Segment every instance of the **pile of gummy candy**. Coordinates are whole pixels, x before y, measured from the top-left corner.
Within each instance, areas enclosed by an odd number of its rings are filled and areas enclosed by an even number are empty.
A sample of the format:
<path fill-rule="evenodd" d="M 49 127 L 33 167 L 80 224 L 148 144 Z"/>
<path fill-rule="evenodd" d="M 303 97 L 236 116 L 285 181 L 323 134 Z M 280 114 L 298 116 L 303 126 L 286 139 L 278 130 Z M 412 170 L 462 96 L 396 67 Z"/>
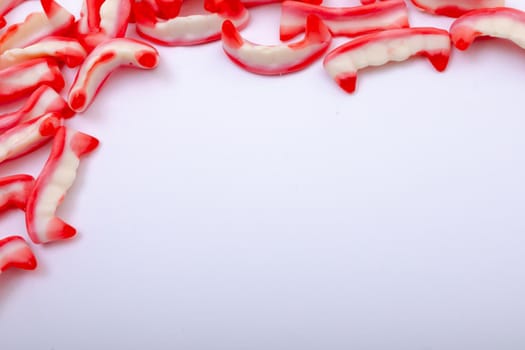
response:
<path fill-rule="evenodd" d="M 17 209 L 24 211 L 28 237 L 37 245 L 73 238 L 77 230 L 56 216 L 57 208 L 73 184 L 82 157 L 97 148 L 99 141 L 94 137 L 68 127 L 67 120 L 89 108 L 106 80 L 115 69 L 128 66 L 148 70 L 156 68 L 160 55 L 152 44 L 171 46 L 190 46 L 221 40 L 224 52 L 236 65 L 252 73 L 266 75 L 280 75 L 300 71 L 323 57 L 323 65 L 328 75 L 348 94 L 356 90 L 357 72 L 361 69 L 420 56 L 426 57 L 437 71 L 444 71 L 448 65 L 452 47 L 465 51 L 477 37 L 494 37 L 508 40 L 525 49 L 525 12 L 505 6 L 504 0 L 409 0 L 420 10 L 439 16 L 456 17 L 449 30 L 430 27 L 410 27 L 406 0 L 364 0 L 350 7 L 328 7 L 321 4 L 321 0 L 288 1 L 272 0 L 203 0 L 199 14 L 179 15 L 184 0 L 84 0 L 79 17 L 75 16 L 54 0 L 40 0 L 41 11 L 31 13 L 20 23 L 7 24 L 5 16 L 25 0 L 0 0 L 0 83 L 0 103 L 20 102 L 19 108 L 0 115 L 0 163 L 24 156 L 48 143 L 52 144 L 48 159 L 36 178 L 27 174 L 17 174 L 0 178 L 0 210 Z M 304 35 L 293 42 L 276 45 L 260 45 L 244 39 L 239 31 L 246 27 L 250 19 L 250 8 L 281 1 L 280 40 L 285 42 Z M 28 242 L 22 236 L 14 235 L 0 239 L 0 273 L 10 268 L 32 270 L 37 267 L 37 260 Z M 63 66 L 76 69 L 75 79 L 69 84 L 63 75 Z M 349 41 L 328 52 L 333 37 L 348 37 Z M 125 37 L 133 28 L 144 41 Z"/>

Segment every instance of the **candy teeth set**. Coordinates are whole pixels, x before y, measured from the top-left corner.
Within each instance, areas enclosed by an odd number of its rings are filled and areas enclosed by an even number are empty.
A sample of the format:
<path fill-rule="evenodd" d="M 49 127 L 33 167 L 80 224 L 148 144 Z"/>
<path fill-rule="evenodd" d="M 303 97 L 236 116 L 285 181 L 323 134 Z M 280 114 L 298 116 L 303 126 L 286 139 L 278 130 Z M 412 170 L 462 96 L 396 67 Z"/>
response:
<path fill-rule="evenodd" d="M 362 36 L 350 42 L 339 47 L 328 54 L 324 60 L 324 67 L 328 73 L 345 92 L 351 93 L 355 91 L 358 70 L 371 66 L 380 66 L 392 61 L 399 62 L 418 55 L 427 57 L 438 71 L 444 71 L 449 61 L 451 46 L 448 31 L 434 28 L 405 28 L 407 29 L 390 30 Z"/>
<path fill-rule="evenodd" d="M 332 36 L 324 23 L 316 15 L 311 15 L 307 17 L 306 32 L 303 40 L 292 44 L 284 45 L 267 46 L 254 44 L 242 38 L 232 22 L 228 20 L 223 23 L 222 30 L 222 40 L 224 51 L 231 60 L 243 68 L 251 72 L 266 75 L 280 75 L 297 71 L 302 69 L 314 62 L 317 59 L 327 50 L 331 42 Z"/>
<path fill-rule="evenodd" d="M 85 60 L 78 71 L 70 90 L 68 99 L 70 108 L 76 112 L 83 112 L 93 100 L 103 83 L 108 78 L 112 71 L 119 67 L 124 66 L 134 67 L 144 69 L 152 69 L 156 67 L 158 62 L 158 53 L 156 49 L 149 45 L 135 40 L 122 38 L 108 40 L 96 47 Z"/>
<path fill-rule="evenodd" d="M 24 0 L 0 0 L 0 27 L 6 26 L 0 37 L 0 103 L 27 98 L 18 109 L 0 114 L 0 164 L 22 156 L 50 142 L 52 146 L 48 160 L 35 180 L 31 175 L 17 174 L 0 178 L 0 210 L 19 209 L 24 211 L 27 233 L 33 243 L 48 243 L 74 237 L 77 231 L 74 227 L 56 216 L 57 209 L 74 182 L 81 159 L 99 146 L 96 138 L 66 126 L 68 118 L 88 110 L 104 83 L 116 68 L 127 67 L 149 70 L 156 68 L 160 60 L 158 51 L 150 43 L 125 37 L 127 30 L 134 29 L 139 36 L 152 43 L 168 46 L 187 46 L 221 40 L 224 53 L 239 67 L 249 72 L 264 75 L 282 75 L 304 69 L 324 56 L 323 66 L 329 76 L 347 93 L 355 93 L 358 72 L 364 68 L 402 61 L 418 55 L 427 58 L 437 71 L 445 71 L 453 48 L 466 50 L 478 36 L 506 39 L 525 49 L 525 13 L 520 10 L 504 7 L 504 0 L 410 0 L 416 7 L 431 14 L 457 17 L 449 31 L 430 27 L 411 28 L 409 22 L 409 9 L 405 0 L 361 0 L 361 6 L 335 8 L 322 5 L 320 0 L 289 1 L 273 0 L 203 0 L 201 5 L 204 12 L 180 16 L 183 0 L 84 0 L 78 19 L 54 0 L 40 0 L 42 11 L 30 13 L 23 22 L 7 25 L 5 15 Z M 240 31 L 249 24 L 250 16 L 248 8 L 279 2 L 281 7 L 280 40 L 287 41 L 304 32 L 304 37 L 294 42 L 277 45 L 265 45 L 254 43 L 243 37 Z M 10 268 L 36 269 L 37 261 L 24 237 L 13 235 L 0 239 L 0 273 Z M 76 70 L 75 78 L 64 95 L 60 93 L 66 86 L 61 70 L 64 65 Z M 333 37 L 347 37 L 348 42 L 329 51 Z"/>
<path fill-rule="evenodd" d="M 460 50 L 466 50 L 477 37 L 490 37 L 504 39 L 508 40 L 525 49 L 525 13 L 514 9 L 500 7 L 502 8 L 482 9 L 471 11 L 455 21 L 450 28 L 450 32 L 451 38 L 456 48 Z"/>
<path fill-rule="evenodd" d="M 27 200 L 26 209 L 26 224 L 28 233 L 34 243 L 46 243 L 70 238 L 76 234 L 77 230 L 54 215 L 69 188 L 73 185 L 80 162 L 81 157 L 91 152 L 98 146 L 99 142 L 95 137 L 61 126 L 56 133 L 50 155 L 35 184 Z"/>
<path fill-rule="evenodd" d="M 344 7 L 338 8 L 315 5 L 293 1 L 285 1 L 282 6 L 280 28 L 280 40 L 288 40 L 305 31 L 306 17 L 311 14 L 318 16 L 327 26 L 334 36 L 354 37 L 371 32 L 390 29 L 405 28 L 409 26 L 408 15 L 408 8 L 403 0 L 391 0 L 370 5 L 354 7 Z"/>

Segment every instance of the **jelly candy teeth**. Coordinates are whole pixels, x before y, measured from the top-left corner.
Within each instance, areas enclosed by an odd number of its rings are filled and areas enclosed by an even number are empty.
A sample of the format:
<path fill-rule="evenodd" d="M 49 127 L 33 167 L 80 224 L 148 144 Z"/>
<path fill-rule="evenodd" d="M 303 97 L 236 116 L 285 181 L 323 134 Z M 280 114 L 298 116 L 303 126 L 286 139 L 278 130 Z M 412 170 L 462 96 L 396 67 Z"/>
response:
<path fill-rule="evenodd" d="M 34 179 L 31 175 L 19 174 L 21 175 L 16 175 L 0 178 L 0 212 L 12 208 L 17 208 L 25 211 L 25 208 L 28 196 L 34 185 Z"/>
<path fill-rule="evenodd" d="M 4 27 L 6 23 L 4 17 L 7 13 L 8 13 L 13 9 L 26 0 L 0 0 L 0 28 Z"/>
<path fill-rule="evenodd" d="M 77 112 L 82 112 L 88 107 L 103 84 L 112 71 L 121 66 L 128 66 L 145 69 L 154 69 L 157 65 L 159 56 L 157 50 L 149 45 L 136 40 L 119 38 L 109 40 L 98 46 L 90 53 L 78 71 L 69 93 L 68 102 L 71 109 Z"/>
<path fill-rule="evenodd" d="M 504 6 L 505 0 L 411 0 L 414 5 L 425 12 L 452 17 L 458 17 L 472 10 L 484 8 L 490 8 Z"/>
<path fill-rule="evenodd" d="M 209 14 L 201 14 L 186 16 L 181 16 L 166 20 L 156 17 L 154 10 L 148 2 L 139 2 L 135 6 L 136 29 L 139 35 L 153 42 L 164 45 L 194 45 L 221 39 L 221 28 L 222 24 L 225 19 L 230 19 L 238 29 L 244 28 L 248 23 L 250 17 L 249 13 L 239 0 L 220 0 L 220 2 L 206 1 L 205 6 L 206 10 L 211 11 Z"/>
<path fill-rule="evenodd" d="M 36 12 L 28 15 L 23 22 L 11 25 L 6 30 L 0 37 L 0 53 L 13 48 L 21 48 L 29 45 L 49 36 L 67 32 L 74 23 L 74 16 L 58 4 L 53 0 L 41 0 L 41 2 L 44 12 Z"/>
<path fill-rule="evenodd" d="M 357 72 L 366 67 L 383 65 L 390 61 L 403 61 L 413 56 L 418 55 L 427 57 L 438 71 L 442 71 L 447 67 L 451 49 L 450 37 L 447 31 L 435 28 L 406 28 L 379 32 L 359 37 L 331 51 L 324 59 L 324 66 L 329 75 L 334 79 L 342 89 L 349 93 L 354 92 L 357 78 Z"/>
<path fill-rule="evenodd" d="M 53 114 L 49 113 L 31 121 L 22 123 L 12 128 L 0 135 L 0 163 L 20 157 L 35 150 L 43 145 L 55 135 L 61 123 L 61 119 Z"/>
<path fill-rule="evenodd" d="M 9 129 L 22 122 L 30 121 L 47 113 L 54 112 L 55 115 L 64 118 L 72 117 L 74 113 L 69 107 L 66 101 L 53 89 L 47 85 L 43 85 L 34 91 L 21 108 L 16 111 L 0 115 L 0 133 Z"/>
<path fill-rule="evenodd" d="M 84 48 L 75 39 L 63 37 L 48 37 L 24 48 L 14 48 L 6 51 L 0 55 L 0 69 L 4 68 L 26 61 L 37 58 L 50 57 L 65 62 L 68 67 L 74 67 L 80 65 L 85 58 L 87 54 Z"/>
<path fill-rule="evenodd" d="M 25 62 L 0 70 L 0 103 L 10 101 L 31 93 L 41 85 L 46 84 L 58 91 L 62 90 L 65 84 L 64 79 L 56 63 L 45 59 L 36 59 Z"/>
<path fill-rule="evenodd" d="M 127 27 L 131 10 L 131 0 L 106 0 L 104 1 L 84 0 L 80 19 L 77 25 L 77 34 L 87 46 L 91 49 L 95 47 L 102 42 L 110 38 L 124 37 Z"/>
<path fill-rule="evenodd" d="M 453 42 L 456 47 L 461 50 L 467 50 L 477 37 L 483 36 L 487 36 L 509 40 L 525 50 L 525 12 L 515 9 L 503 7 L 499 8 L 474 10 L 455 20 L 450 29 L 450 34 Z"/>
<path fill-rule="evenodd" d="M 379 30 L 389 29 L 404 28 L 409 26 L 408 15 L 408 10 L 403 0 L 392 0 L 363 6 L 336 8 L 315 5 L 294 1 L 287 1 L 283 2 L 282 7 L 280 27 L 280 37 L 283 41 L 291 39 L 305 30 L 306 17 L 310 14 L 315 14 L 322 20 L 330 30 L 333 36 L 347 36 L 351 37 Z"/>
<path fill-rule="evenodd" d="M 55 136 L 50 155 L 43 169 L 37 179 L 34 187 L 28 199 L 26 209 L 26 226 L 30 237 L 34 243 L 45 243 L 70 238 L 76 234 L 76 229 L 55 216 L 55 212 L 69 189 L 73 185 L 80 162 L 80 158 L 97 148 L 99 141 L 92 136 L 61 126 Z"/>
<path fill-rule="evenodd" d="M 312 63 L 322 55 L 329 47 L 331 40 L 331 35 L 327 28 L 319 18 L 314 15 L 309 15 L 307 19 L 305 38 L 299 42 L 287 45 L 281 45 L 269 46 L 257 45 L 243 39 L 231 21 L 227 20 L 223 23 L 222 30 L 222 38 L 224 51 L 231 60 L 243 68 L 251 72 L 266 75 L 275 75 L 293 72 L 304 68 Z"/>
<path fill-rule="evenodd" d="M 37 261 L 32 251 L 25 240 L 19 236 L 9 236 L 0 240 L 0 273 L 1 273 L 10 268 L 17 268 L 27 270 L 34 270 L 37 266 Z"/>

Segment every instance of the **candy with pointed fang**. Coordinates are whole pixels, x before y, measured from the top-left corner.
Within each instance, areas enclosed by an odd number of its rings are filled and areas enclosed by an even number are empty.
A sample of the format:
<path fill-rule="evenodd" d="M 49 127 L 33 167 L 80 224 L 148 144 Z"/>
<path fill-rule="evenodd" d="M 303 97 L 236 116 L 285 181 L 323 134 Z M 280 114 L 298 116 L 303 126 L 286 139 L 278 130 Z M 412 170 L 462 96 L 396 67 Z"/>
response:
<path fill-rule="evenodd" d="M 57 35 L 68 32 L 74 23 L 74 16 L 53 0 L 41 0 L 41 2 L 44 12 L 35 12 L 27 16 L 23 22 L 11 25 L 6 30 L 0 37 L 0 53 L 13 48 L 21 48 L 32 44 L 48 36 Z"/>
<path fill-rule="evenodd" d="M 127 27 L 131 10 L 131 0 L 84 0 L 79 20 L 77 24 L 77 34 L 87 48 L 92 49 L 104 41 L 111 38 L 124 37 Z"/>
<path fill-rule="evenodd" d="M 27 270 L 34 270 L 37 266 L 37 261 L 32 251 L 25 240 L 19 236 L 9 236 L 0 240 L 0 274 L 10 268 L 15 268 Z"/>
<path fill-rule="evenodd" d="M 349 93 L 354 92 L 356 86 L 357 72 L 361 69 L 371 66 L 380 66 L 392 61 L 404 61 L 415 55 L 426 56 L 438 71 L 445 70 L 450 56 L 451 46 L 449 35 L 447 31 L 435 28 L 406 28 L 379 32 L 359 37 L 331 51 L 324 59 L 324 66 L 329 75 L 333 78 L 342 89 Z"/>
<path fill-rule="evenodd" d="M 472 10 L 486 8 L 490 8 L 504 6 L 505 0 L 411 0 L 415 6 L 424 11 L 429 13 L 451 17 L 458 17 Z"/>
<path fill-rule="evenodd" d="M 0 70 L 0 103 L 14 100 L 29 94 L 35 90 L 40 86 L 45 84 L 53 88 L 57 91 L 62 90 L 65 84 L 64 79 L 56 63 L 50 60 L 44 59 L 36 59 L 18 64 L 2 70 Z"/>
<path fill-rule="evenodd" d="M 139 35 L 158 44 L 167 45 L 194 45 L 221 39 L 221 28 L 223 21 L 227 19 L 231 20 L 238 29 L 244 28 L 248 23 L 250 17 L 249 13 L 239 0 L 213 0 L 205 1 L 204 7 L 210 13 L 204 14 L 198 14 L 186 16 L 179 16 L 168 20 L 164 20 L 156 16 L 154 10 L 148 2 L 139 2 L 135 6 L 136 29 Z"/>
<path fill-rule="evenodd" d="M 43 85 L 35 90 L 31 96 L 26 101 L 22 107 L 15 111 L 0 115 L 0 133 L 4 132 L 9 129 L 20 123 L 30 121 L 47 113 L 53 113 L 57 116 L 63 118 L 68 118 L 74 115 L 74 113 L 69 107 L 66 101 L 52 88 L 46 85 Z"/>
<path fill-rule="evenodd" d="M 258 45 L 252 43 L 242 38 L 232 22 L 227 20 L 223 23 L 222 30 L 222 38 L 224 51 L 231 60 L 248 71 L 259 74 L 268 75 L 278 75 L 297 71 L 306 67 L 312 63 L 322 55 L 329 47 L 331 40 L 331 35 L 329 31 L 322 21 L 315 15 L 307 16 L 306 33 L 304 39 L 296 43 L 270 46 Z"/>
<path fill-rule="evenodd" d="M 19 175 L 14 175 L 0 178 L 0 212 L 8 209 L 15 208 L 25 210 L 27 199 L 34 186 L 34 179 L 31 175 L 21 174 Z"/>
<path fill-rule="evenodd" d="M 71 109 L 77 112 L 82 112 L 89 106 L 99 90 L 110 74 L 117 68 L 126 66 L 144 69 L 152 69 L 157 66 L 159 56 L 157 50 L 150 45 L 136 40 L 130 39 L 119 38 L 109 40 L 98 46 L 90 53 L 83 63 L 78 71 L 72 86 L 69 92 L 68 102 Z"/>
<path fill-rule="evenodd" d="M 3 52 L 0 56 L 0 69 L 4 68 L 36 58 L 53 58 L 65 63 L 68 67 L 74 67 L 80 65 L 85 58 L 87 54 L 84 48 L 75 39 L 64 37 L 47 37 L 31 45 L 21 48 L 13 48 Z"/>
<path fill-rule="evenodd" d="M 280 27 L 280 37 L 283 41 L 291 39 L 305 30 L 306 21 L 306 17 L 311 14 L 318 16 L 324 22 L 331 32 L 333 36 L 345 36 L 352 37 L 380 30 L 391 29 L 404 28 L 409 26 L 407 6 L 403 0 L 392 0 L 373 4 L 351 7 L 344 7 L 338 8 L 315 5 L 294 1 L 287 1 L 283 2 L 282 7 Z"/>
<path fill-rule="evenodd" d="M 4 133 L 0 135 L 0 164 L 6 161 L 18 158 L 37 149 L 42 146 L 55 135 L 61 123 L 61 119 L 52 113 L 48 113 L 36 119 L 22 123 L 8 130 Z"/>
<path fill-rule="evenodd" d="M 461 50 L 467 50 L 476 38 L 484 36 L 504 39 L 508 40 L 525 49 L 525 12 L 515 9 L 502 7 L 501 8 L 474 10 L 455 20 L 450 29 L 450 34 L 453 42 L 456 47 Z"/>
<path fill-rule="evenodd" d="M 37 179 L 34 187 L 28 198 L 26 209 L 26 224 L 27 230 L 33 242 L 38 243 L 46 243 L 69 238 L 76 234 L 76 229 L 55 216 L 56 211 L 67 192 L 74 182 L 80 162 L 80 158 L 97 148 L 99 141 L 91 136 L 63 126 L 59 128 L 54 138 L 53 145 L 50 155 L 43 169 Z"/>
<path fill-rule="evenodd" d="M 7 13 L 8 13 L 13 9 L 26 0 L 0 0 L 0 28 L 4 27 L 6 23 L 4 17 Z"/>

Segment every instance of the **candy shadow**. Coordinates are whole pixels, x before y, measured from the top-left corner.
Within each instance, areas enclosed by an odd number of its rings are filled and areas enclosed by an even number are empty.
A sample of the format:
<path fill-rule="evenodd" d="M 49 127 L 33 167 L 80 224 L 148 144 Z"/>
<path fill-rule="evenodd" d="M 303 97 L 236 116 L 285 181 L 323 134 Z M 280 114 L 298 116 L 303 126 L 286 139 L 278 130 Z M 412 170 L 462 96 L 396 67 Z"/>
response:
<path fill-rule="evenodd" d="M 2 311 L 6 309 L 6 306 L 9 302 L 11 297 L 17 292 L 18 288 L 22 289 L 23 287 L 21 282 L 26 278 L 35 278 L 35 274 L 46 275 L 46 268 L 40 264 L 37 257 L 39 265 L 35 271 L 29 271 L 18 269 L 10 269 L 0 274 L 0 316 L 2 315 Z"/>

